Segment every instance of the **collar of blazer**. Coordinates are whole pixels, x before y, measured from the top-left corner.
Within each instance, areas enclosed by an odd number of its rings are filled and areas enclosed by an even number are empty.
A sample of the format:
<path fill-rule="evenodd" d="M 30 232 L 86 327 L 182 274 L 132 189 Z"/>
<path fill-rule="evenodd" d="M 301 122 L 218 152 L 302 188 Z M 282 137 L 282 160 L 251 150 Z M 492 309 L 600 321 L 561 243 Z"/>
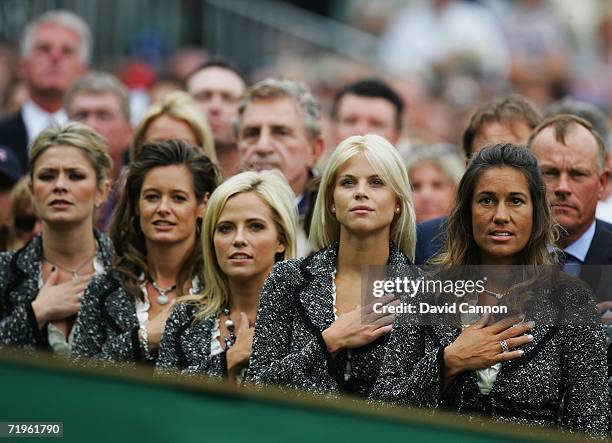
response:
<path fill-rule="evenodd" d="M 335 320 L 334 313 L 333 288 L 332 279 L 337 263 L 339 243 L 335 242 L 326 248 L 320 250 L 303 260 L 299 267 L 303 280 L 301 284 L 296 287 L 294 294 L 295 301 L 303 306 L 304 310 L 315 326 L 321 330 L 326 329 Z M 400 275 L 407 272 L 413 272 L 408 269 L 410 261 L 405 255 L 400 252 L 394 244 L 390 243 L 389 259 L 387 264 L 390 268 L 390 273 Z"/>

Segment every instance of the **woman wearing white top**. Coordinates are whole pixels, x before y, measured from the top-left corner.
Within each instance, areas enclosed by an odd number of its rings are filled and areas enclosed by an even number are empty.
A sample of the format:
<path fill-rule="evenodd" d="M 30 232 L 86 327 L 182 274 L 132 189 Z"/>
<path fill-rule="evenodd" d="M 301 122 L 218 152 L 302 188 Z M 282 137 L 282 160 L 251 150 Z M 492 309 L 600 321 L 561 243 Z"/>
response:
<path fill-rule="evenodd" d="M 285 179 L 278 172 L 264 171 L 260 172 L 244 172 L 232 177 L 219 186 L 211 196 L 203 224 L 202 245 L 206 266 L 203 271 L 205 283 L 201 294 L 187 296 L 179 302 L 168 321 L 161 345 L 157 368 L 162 371 L 179 370 L 185 373 L 200 373 L 213 376 L 227 376 L 233 380 L 245 369 L 250 358 L 253 335 L 261 288 L 275 262 L 294 257 L 296 250 L 297 211 L 294 204 L 294 194 Z"/>
<path fill-rule="evenodd" d="M 94 279 L 84 297 L 82 311 L 77 325 L 79 337 L 74 344 L 73 352 L 78 356 L 93 356 L 105 360 L 120 361 L 154 360 L 168 315 L 176 298 L 187 293 L 199 291 L 199 275 L 203 267 L 203 262 L 199 238 L 199 222 L 204 213 L 209 196 L 218 185 L 217 167 L 196 147 L 180 140 L 170 140 L 142 145 L 141 155 L 128 169 L 123 192 L 111 224 L 110 235 L 115 249 L 114 270 Z"/>
<path fill-rule="evenodd" d="M 90 128 L 77 123 L 71 123 L 63 127 L 49 129 L 40 134 L 33 144 L 29 159 L 28 170 L 33 206 L 42 223 L 42 234 L 33 238 L 20 251 L 0 254 L 0 345 L 26 346 L 52 350 L 61 354 L 69 354 L 74 334 L 73 324 L 81 306 L 82 295 L 94 273 L 103 272 L 111 263 L 111 246 L 108 238 L 94 230 L 94 212 L 105 200 L 109 187 L 107 175 L 112 166 L 112 162 L 106 151 L 104 140 Z"/>

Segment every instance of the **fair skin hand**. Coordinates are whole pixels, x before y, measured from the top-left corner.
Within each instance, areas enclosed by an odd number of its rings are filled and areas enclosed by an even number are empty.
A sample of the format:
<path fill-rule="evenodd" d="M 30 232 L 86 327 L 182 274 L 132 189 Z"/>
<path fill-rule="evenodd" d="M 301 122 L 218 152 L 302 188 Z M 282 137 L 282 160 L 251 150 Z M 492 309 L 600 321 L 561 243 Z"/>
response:
<path fill-rule="evenodd" d="M 597 304 L 596 307 L 601 317 L 601 323 L 604 324 L 608 324 L 612 323 L 612 301 L 605 301 Z"/>
<path fill-rule="evenodd" d="M 49 321 L 59 320 L 70 317 L 78 313 L 81 305 L 82 296 L 90 281 L 91 275 L 79 277 L 59 284 L 60 274 L 58 269 L 54 269 L 50 274 L 45 283 L 32 303 L 32 308 L 36 318 L 39 329 L 42 329 Z"/>
<path fill-rule="evenodd" d="M 254 326 L 250 326 L 247 314 L 241 311 L 240 316 L 240 323 L 236 331 L 236 341 L 232 347 L 227 352 L 227 366 L 229 379 L 234 381 L 240 372 L 248 363 L 251 355 L 254 335 Z"/>
<path fill-rule="evenodd" d="M 490 314 L 486 314 L 475 323 L 464 330 L 455 341 L 444 349 L 445 372 L 444 377 L 445 386 L 449 385 L 455 377 L 462 372 L 486 368 L 502 362 L 511 360 L 522 356 L 524 351 L 512 349 L 533 341 L 533 335 L 523 335 L 534 327 L 534 322 L 528 322 L 512 326 L 521 320 L 519 316 L 510 317 L 489 325 Z M 510 352 L 502 352 L 500 344 L 501 340 L 506 340 Z"/>
<path fill-rule="evenodd" d="M 391 332 L 394 316 L 375 313 L 371 304 L 367 307 L 363 308 L 359 306 L 349 312 L 339 315 L 335 322 L 321 334 L 331 355 L 335 357 L 340 350 L 345 349 L 353 349 L 366 345 Z M 399 303 L 392 297 L 387 297 L 376 301 L 387 305 Z"/>

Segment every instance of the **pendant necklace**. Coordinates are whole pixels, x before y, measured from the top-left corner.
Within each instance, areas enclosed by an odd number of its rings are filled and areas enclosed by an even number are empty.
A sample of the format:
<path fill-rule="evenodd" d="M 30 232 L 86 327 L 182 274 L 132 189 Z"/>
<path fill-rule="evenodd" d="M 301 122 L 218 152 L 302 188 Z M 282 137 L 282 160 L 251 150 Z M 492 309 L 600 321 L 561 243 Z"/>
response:
<path fill-rule="evenodd" d="M 96 254 L 96 251 L 92 256 L 88 257 L 86 261 L 84 261 L 81 265 L 74 269 L 70 269 L 57 263 L 52 261 L 44 256 L 43 259 L 52 265 L 72 275 L 72 279 L 75 280 L 79 277 L 79 272 L 88 264 L 89 264 Z"/>
<path fill-rule="evenodd" d="M 154 280 L 150 280 L 153 287 L 159 294 L 157 298 L 157 303 L 161 305 L 165 305 L 169 302 L 169 298 L 167 294 L 167 293 L 171 292 L 176 289 L 176 283 L 172 285 L 167 288 L 160 288 Z"/>
<path fill-rule="evenodd" d="M 230 311 L 229 307 L 227 307 L 222 309 L 222 313 L 226 316 L 225 325 L 229 335 L 225 337 L 224 340 L 226 347 L 226 351 L 232 347 L 236 341 L 234 323 L 230 316 Z"/>

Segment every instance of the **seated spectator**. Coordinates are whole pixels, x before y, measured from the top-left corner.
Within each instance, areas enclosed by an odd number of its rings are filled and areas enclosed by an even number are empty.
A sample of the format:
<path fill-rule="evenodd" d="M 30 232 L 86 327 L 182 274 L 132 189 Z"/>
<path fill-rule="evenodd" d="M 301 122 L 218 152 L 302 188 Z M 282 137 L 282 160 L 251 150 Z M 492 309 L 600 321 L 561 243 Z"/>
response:
<path fill-rule="evenodd" d="M 182 91 L 176 91 L 169 94 L 161 101 L 151 105 L 143 119 L 134 131 L 132 145 L 130 149 L 131 162 L 135 160 L 141 152 L 141 148 L 144 143 L 174 139 L 178 139 L 200 147 L 205 155 L 212 161 L 216 161 L 215 149 L 212 133 L 206 121 L 200 113 L 193 99 L 186 93 Z"/>
<path fill-rule="evenodd" d="M 232 380 L 236 379 L 247 366 L 251 353 L 254 328 L 262 287 L 275 262 L 294 257 L 296 252 L 295 234 L 297 227 L 297 213 L 293 201 L 293 192 L 280 174 L 268 171 L 254 172 L 248 171 L 231 177 L 217 188 L 210 198 L 202 227 L 202 249 L 206 265 L 202 271 L 204 279 L 204 289 L 201 293 L 182 298 L 168 319 L 160 347 L 157 369 L 167 371 L 174 369 L 187 373 L 199 373 L 215 376 L 227 376 Z"/>
<path fill-rule="evenodd" d="M 17 252 L 0 254 L 0 345 L 26 346 L 50 350 L 58 354 L 67 355 L 76 336 L 73 326 L 80 311 L 83 294 L 93 275 L 102 273 L 111 265 L 111 244 L 106 237 L 93 229 L 94 209 L 103 204 L 109 189 L 108 173 L 112 168 L 112 161 L 107 153 L 104 140 L 91 129 L 79 123 L 70 123 L 63 127 L 44 130 L 36 140 L 30 153 L 28 172 L 34 210 L 42 222 L 42 233 Z"/>
<path fill-rule="evenodd" d="M 0 253 L 11 249 L 12 238 L 11 219 L 11 191 L 21 175 L 21 166 L 17 157 L 10 148 L 0 147 Z"/>
<path fill-rule="evenodd" d="M 163 141 L 141 145 L 140 154 L 130 166 L 126 175 L 125 186 L 111 225 L 110 234 L 115 251 L 114 268 L 93 281 L 84 298 L 81 315 L 76 326 L 78 331 L 73 350 L 75 355 L 116 362 L 155 361 L 160 340 L 173 303 L 179 297 L 188 293 L 199 293 L 203 262 L 198 228 L 210 195 L 217 185 L 218 177 L 215 165 L 195 146 L 180 140 Z"/>
<path fill-rule="evenodd" d="M 457 314 L 453 321 L 429 317 L 420 324 L 408 315 L 398 315 L 373 397 L 379 399 L 427 407 L 443 407 L 470 414 L 483 414 L 502 420 L 534 425 L 560 426 L 583 432 L 607 434 L 610 422 L 604 335 L 600 328 L 591 291 L 579 282 L 566 276 L 544 271 L 545 266 L 554 264 L 550 251 L 553 246 L 555 229 L 546 194 L 546 188 L 535 157 L 526 149 L 510 144 L 500 144 L 482 149 L 470 163 L 459 185 L 456 204 L 448 219 L 448 233 L 444 251 L 437 259 L 443 269 L 456 270 L 458 266 L 495 265 L 496 272 L 487 273 L 483 291 L 469 293 L 473 306 L 516 306 L 518 313 L 494 322 L 490 314 L 479 315 Z M 509 269 L 518 265 L 532 270 L 528 285 L 519 277 L 518 282 L 512 278 Z M 435 294 L 439 307 L 448 299 L 442 294 Z"/>
<path fill-rule="evenodd" d="M 412 151 L 406 156 L 405 161 L 412 189 L 417 223 L 421 223 L 433 219 L 446 216 L 450 213 L 454 200 L 457 186 L 465 169 L 465 162 L 450 145 L 436 145 L 432 146 L 426 146 Z"/>

